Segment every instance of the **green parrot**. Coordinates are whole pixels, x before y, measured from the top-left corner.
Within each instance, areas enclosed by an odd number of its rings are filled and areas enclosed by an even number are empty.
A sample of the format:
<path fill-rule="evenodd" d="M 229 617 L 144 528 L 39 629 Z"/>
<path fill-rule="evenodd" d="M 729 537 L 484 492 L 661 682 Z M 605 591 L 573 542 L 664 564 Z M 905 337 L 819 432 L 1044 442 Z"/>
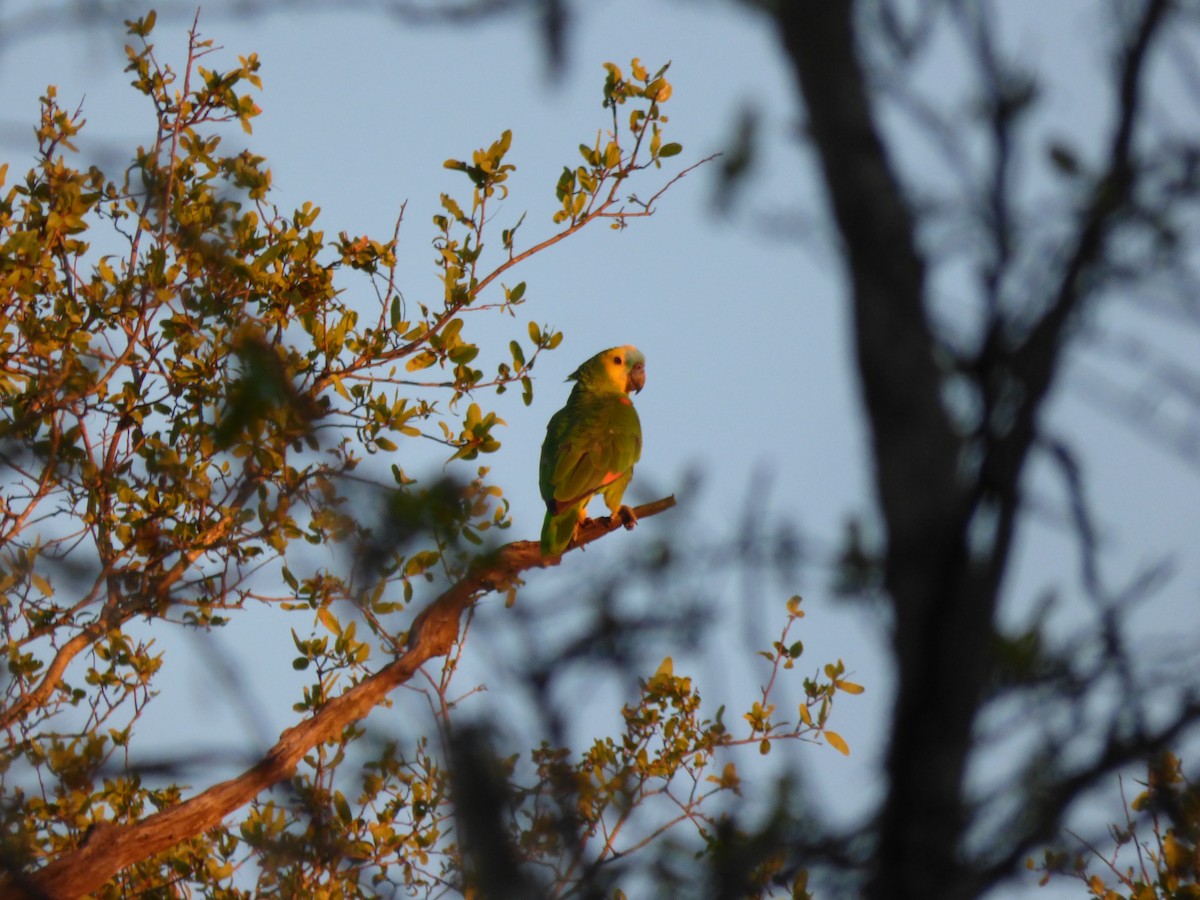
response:
<path fill-rule="evenodd" d="M 568 379 L 575 383 L 565 406 L 550 419 L 541 452 L 538 486 L 547 508 L 541 535 L 541 551 L 544 556 L 558 556 L 567 549 L 579 523 L 587 518 L 586 507 L 593 496 L 602 490 L 607 509 L 629 529 L 637 522 L 632 510 L 620 504 L 636 463 L 640 459 L 642 437 L 640 422 L 629 395 L 642 389 L 645 380 L 643 355 L 635 346 L 628 345 L 604 350 L 581 365 Z"/>

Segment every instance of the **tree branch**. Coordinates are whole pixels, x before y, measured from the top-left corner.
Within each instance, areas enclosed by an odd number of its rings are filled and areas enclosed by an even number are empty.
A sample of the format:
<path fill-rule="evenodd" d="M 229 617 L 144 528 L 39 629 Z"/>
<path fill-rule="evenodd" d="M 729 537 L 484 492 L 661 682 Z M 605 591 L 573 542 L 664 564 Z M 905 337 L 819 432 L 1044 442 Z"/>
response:
<path fill-rule="evenodd" d="M 1054 840 L 1058 833 L 1070 805 L 1098 783 L 1133 762 L 1170 749 L 1200 720 L 1200 698 L 1190 695 L 1170 722 L 1151 733 L 1140 732 L 1126 736 L 1109 733 L 1103 748 L 1092 761 L 1078 770 L 1064 776 L 1039 796 L 1032 798 L 1034 809 L 1024 817 L 1028 824 L 1026 829 L 1001 858 L 997 859 L 979 873 L 976 888 L 980 894 L 1024 863 L 1031 851 Z"/>
<path fill-rule="evenodd" d="M 964 775 L 974 744 L 972 731 L 992 666 L 990 652 L 994 615 L 1019 510 L 1020 481 L 1076 312 L 1093 293 L 1093 278 L 1130 203 L 1137 174 L 1134 153 L 1142 83 L 1153 41 L 1172 5 L 1169 0 L 1142 0 L 1116 75 L 1115 123 L 1106 166 L 1064 256 L 1057 286 L 1024 339 L 980 359 L 979 382 L 1017 397 L 1013 417 L 986 422 L 979 470 L 964 468 L 964 445 L 941 399 L 946 380 L 936 362 L 936 337 L 929 319 L 925 266 L 916 245 L 916 222 L 887 157 L 858 56 L 855 3 L 849 0 L 771 5 L 806 104 L 809 130 L 843 242 L 852 294 L 857 363 L 873 443 L 876 489 L 887 538 L 884 582 L 895 612 L 894 646 L 899 682 L 887 759 L 888 795 L 880 812 L 867 897 L 973 897 L 979 893 L 979 870 L 963 850 L 971 813 L 965 801 Z M 994 174 L 993 200 L 1011 185 L 1005 176 L 1007 148 L 998 146 L 1001 164 Z M 1007 262 L 1004 234 L 997 234 L 996 266 Z M 1001 89 L 999 60 L 992 60 L 992 88 Z M 995 228 L 1003 230 L 1005 211 L 993 205 Z M 998 127 L 992 137 L 1003 145 L 1009 134 Z"/>
<path fill-rule="evenodd" d="M 876 488 L 889 528 L 889 539 L 899 539 L 912 528 L 925 539 L 945 506 L 946 493 L 953 490 L 959 442 L 941 400 L 942 375 L 934 360 L 935 341 L 925 306 L 925 263 L 916 250 L 914 218 L 888 158 L 868 101 L 865 75 L 859 63 L 852 21 L 852 3 L 840 0 L 828 3 L 782 3 L 777 12 L 781 33 L 805 100 L 808 132 L 820 160 L 832 211 L 841 234 L 852 293 L 857 362 L 874 444 Z"/>
<path fill-rule="evenodd" d="M 851 290 L 857 368 L 873 442 L 875 488 L 886 531 L 884 582 L 895 613 L 894 647 L 899 679 L 887 765 L 889 792 L 881 813 L 868 897 L 946 897 L 940 886 L 954 883 L 960 865 L 958 850 L 965 814 L 961 789 L 981 685 L 986 675 L 987 641 L 995 592 L 975 581 L 965 545 L 970 500 L 960 468 L 962 441 L 942 401 L 944 377 L 936 361 L 936 338 L 928 315 L 925 261 L 917 250 L 915 218 L 889 160 L 871 105 L 855 32 L 855 4 L 848 1 L 778 3 L 775 14 L 805 102 L 811 139 L 820 161 L 832 211 L 842 237 Z"/>
<path fill-rule="evenodd" d="M 992 477 L 1013 484 L 1036 435 L 1036 419 L 1059 367 L 1064 336 L 1076 313 L 1088 295 L 1088 280 L 1095 266 L 1103 262 L 1114 226 L 1128 209 L 1135 177 L 1132 142 L 1142 109 L 1141 90 L 1151 41 L 1161 28 L 1171 5 L 1169 0 L 1148 0 L 1123 56 L 1117 89 L 1117 120 L 1110 144 L 1106 170 L 1096 185 L 1051 304 L 1020 345 L 1009 354 L 1013 374 L 1024 395 L 1014 428 L 989 456 L 995 470 Z"/>
<path fill-rule="evenodd" d="M 221 820 L 252 800 L 259 793 L 291 776 L 304 756 L 321 743 L 339 740 L 346 727 L 366 717 L 395 687 L 408 681 L 428 660 L 448 654 L 458 636 L 462 613 L 482 595 L 514 585 L 520 572 L 557 565 L 563 557 L 543 558 L 537 541 L 516 541 L 477 561 L 465 577 L 430 603 L 413 622 L 406 651 L 375 674 L 345 691 L 304 721 L 286 730 L 258 763 L 235 778 L 215 785 L 185 802 L 128 825 L 107 824 L 92 830 L 79 849 L 63 854 L 30 876 L 12 876 L 0 882 L 0 895 L 35 900 L 68 900 L 95 891 L 121 870 L 220 824 Z M 567 552 L 591 543 L 622 526 L 620 520 L 605 517 L 584 522 Z M 633 509 L 640 520 L 664 512 L 677 504 L 672 495 Z"/>

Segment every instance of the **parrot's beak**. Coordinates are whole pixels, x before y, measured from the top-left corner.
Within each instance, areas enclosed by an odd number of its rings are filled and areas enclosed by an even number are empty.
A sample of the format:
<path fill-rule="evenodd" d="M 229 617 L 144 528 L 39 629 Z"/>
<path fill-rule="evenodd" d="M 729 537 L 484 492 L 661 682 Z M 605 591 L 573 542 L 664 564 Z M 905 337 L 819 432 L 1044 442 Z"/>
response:
<path fill-rule="evenodd" d="M 640 392 L 645 383 L 645 377 L 644 364 L 638 363 L 634 365 L 629 374 L 627 386 L 627 392 Z"/>

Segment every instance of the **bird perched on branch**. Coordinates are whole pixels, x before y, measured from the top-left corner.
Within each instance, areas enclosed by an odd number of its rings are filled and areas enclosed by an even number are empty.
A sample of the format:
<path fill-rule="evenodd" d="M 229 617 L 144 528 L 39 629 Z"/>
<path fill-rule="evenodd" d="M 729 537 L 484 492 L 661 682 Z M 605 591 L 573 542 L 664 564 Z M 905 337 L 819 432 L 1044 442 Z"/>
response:
<path fill-rule="evenodd" d="M 612 516 L 619 518 L 628 530 L 637 522 L 634 512 L 620 503 L 641 452 L 641 425 L 629 394 L 641 391 L 645 381 L 644 356 L 635 346 L 628 345 L 605 350 L 585 362 L 567 379 L 575 383 L 565 406 L 550 419 L 541 452 L 539 485 L 547 510 L 541 535 L 541 550 L 544 556 L 558 556 L 568 548 L 579 523 L 587 518 L 587 503 L 600 491 Z"/>

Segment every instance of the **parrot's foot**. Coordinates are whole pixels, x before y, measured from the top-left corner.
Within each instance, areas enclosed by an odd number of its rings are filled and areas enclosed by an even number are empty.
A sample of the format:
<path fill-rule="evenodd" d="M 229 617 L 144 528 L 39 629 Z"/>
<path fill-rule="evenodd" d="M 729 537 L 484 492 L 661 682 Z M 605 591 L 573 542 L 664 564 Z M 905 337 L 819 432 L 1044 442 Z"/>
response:
<path fill-rule="evenodd" d="M 626 530 L 632 530 L 636 525 L 638 518 L 635 512 L 630 507 L 622 505 L 617 512 L 617 517 Z"/>

